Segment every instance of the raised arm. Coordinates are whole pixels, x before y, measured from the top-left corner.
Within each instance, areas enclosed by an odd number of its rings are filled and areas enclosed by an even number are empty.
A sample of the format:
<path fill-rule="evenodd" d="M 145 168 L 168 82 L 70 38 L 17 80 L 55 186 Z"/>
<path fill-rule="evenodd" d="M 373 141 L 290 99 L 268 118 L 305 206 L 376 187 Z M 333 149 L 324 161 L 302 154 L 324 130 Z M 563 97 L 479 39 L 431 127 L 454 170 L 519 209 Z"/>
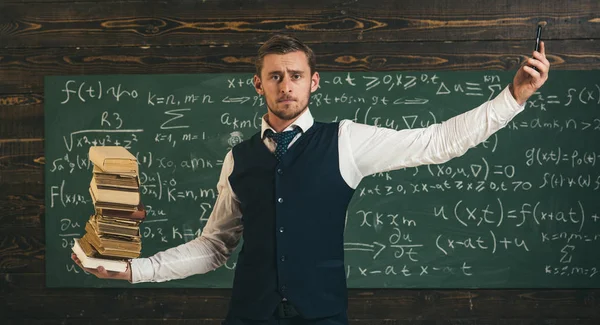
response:
<path fill-rule="evenodd" d="M 455 157 L 462 155 L 470 148 L 485 140 L 492 134 L 504 126 L 519 112 L 523 110 L 523 106 L 518 105 L 507 88 L 499 96 L 465 113 L 456 116 L 446 121 L 424 128 L 397 130 L 344 121 L 340 128 L 341 134 L 340 145 L 344 137 L 350 147 L 351 157 L 346 158 L 354 161 L 358 179 L 375 173 L 422 165 L 443 163 Z"/>
<path fill-rule="evenodd" d="M 347 177 L 350 186 L 355 187 L 363 177 L 380 172 L 428 164 L 440 164 L 463 154 L 469 149 L 480 143 L 507 124 L 514 116 L 523 110 L 526 100 L 545 83 L 548 77 L 549 63 L 545 56 L 545 49 L 543 41 L 539 52 L 535 52 L 517 72 L 510 86 L 506 87 L 497 97 L 469 111 L 441 123 L 432 125 L 427 128 L 396 130 L 355 123 L 345 120 L 340 123 L 340 164 L 346 164 L 344 170 L 350 171 Z M 537 71 L 530 67 L 535 66 Z"/>

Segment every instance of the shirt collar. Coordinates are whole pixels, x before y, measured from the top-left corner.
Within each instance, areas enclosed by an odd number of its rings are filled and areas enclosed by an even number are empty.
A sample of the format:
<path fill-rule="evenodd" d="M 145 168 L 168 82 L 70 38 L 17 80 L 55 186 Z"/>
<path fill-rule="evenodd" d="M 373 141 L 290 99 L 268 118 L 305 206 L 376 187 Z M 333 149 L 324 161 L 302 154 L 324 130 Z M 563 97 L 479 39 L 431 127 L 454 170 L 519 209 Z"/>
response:
<path fill-rule="evenodd" d="M 295 127 L 299 127 L 302 132 L 306 132 L 314 123 L 314 119 L 308 107 L 291 125 L 287 127 L 284 131 L 288 131 L 293 129 Z M 269 129 L 276 133 L 276 132 L 268 123 L 266 119 L 267 115 L 266 113 L 262 118 L 261 129 L 261 138 L 264 138 L 264 132 Z"/>

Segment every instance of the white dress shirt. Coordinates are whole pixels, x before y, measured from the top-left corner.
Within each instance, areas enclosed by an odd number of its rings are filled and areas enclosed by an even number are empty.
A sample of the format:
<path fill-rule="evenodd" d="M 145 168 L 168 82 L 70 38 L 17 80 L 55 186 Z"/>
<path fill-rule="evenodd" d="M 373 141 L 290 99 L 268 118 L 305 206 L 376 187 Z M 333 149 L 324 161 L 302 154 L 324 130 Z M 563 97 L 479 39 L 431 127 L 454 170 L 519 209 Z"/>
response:
<path fill-rule="evenodd" d="M 351 188 L 355 189 L 363 178 L 375 173 L 422 165 L 443 163 L 455 157 L 463 155 L 468 149 L 475 146 L 506 125 L 513 117 L 524 109 L 524 105 L 518 105 L 507 86 L 497 97 L 484 103 L 476 108 L 445 121 L 425 128 L 395 130 L 357 123 L 350 120 L 341 120 L 339 126 L 339 166 L 342 177 Z M 158 253 L 148 258 L 139 258 L 131 260 L 132 274 L 132 283 L 147 282 L 161 282 L 209 272 L 224 264 L 240 240 L 243 228 L 239 203 L 229 183 L 228 178 L 234 167 L 234 159 L 230 150 L 224 159 L 219 180 L 217 184 L 218 195 L 212 212 L 200 236 L 188 242 Z M 297 127 L 302 130 L 289 145 L 292 146 L 297 139 L 313 125 L 314 120 L 308 108 L 286 130 Z M 276 144 L 272 139 L 263 136 L 264 143 L 273 153 Z M 268 129 L 272 129 L 263 116 L 261 128 L 261 136 Z"/>

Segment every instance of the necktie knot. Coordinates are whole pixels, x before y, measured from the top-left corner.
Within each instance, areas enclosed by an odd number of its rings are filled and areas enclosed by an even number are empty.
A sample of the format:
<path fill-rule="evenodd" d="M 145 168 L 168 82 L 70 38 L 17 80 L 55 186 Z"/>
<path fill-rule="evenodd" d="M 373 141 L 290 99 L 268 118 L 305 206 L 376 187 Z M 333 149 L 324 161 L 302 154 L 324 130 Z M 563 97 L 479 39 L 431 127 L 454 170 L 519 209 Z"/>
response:
<path fill-rule="evenodd" d="M 297 127 L 292 130 L 278 133 L 274 133 L 271 129 L 267 129 L 264 135 L 274 140 L 277 144 L 274 154 L 279 161 L 281 160 L 283 156 L 287 151 L 289 145 L 294 138 L 301 130 Z"/>

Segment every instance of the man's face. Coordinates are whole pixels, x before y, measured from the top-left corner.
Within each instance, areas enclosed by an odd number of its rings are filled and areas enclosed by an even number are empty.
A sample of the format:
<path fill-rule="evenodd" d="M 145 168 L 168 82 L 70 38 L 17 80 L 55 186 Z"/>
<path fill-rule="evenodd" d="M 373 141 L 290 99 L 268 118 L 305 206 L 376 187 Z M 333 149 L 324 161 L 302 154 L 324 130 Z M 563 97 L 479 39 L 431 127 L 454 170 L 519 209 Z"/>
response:
<path fill-rule="evenodd" d="M 274 115 L 279 119 L 287 121 L 292 120 L 299 116 L 307 107 L 310 99 L 310 94 L 318 88 L 319 81 L 319 77 L 318 73 L 310 74 L 310 69 L 305 52 L 300 51 L 297 51 L 285 54 L 269 54 L 264 57 L 261 77 L 254 75 L 254 82 L 257 93 L 264 95 L 269 111 L 269 115 Z"/>

